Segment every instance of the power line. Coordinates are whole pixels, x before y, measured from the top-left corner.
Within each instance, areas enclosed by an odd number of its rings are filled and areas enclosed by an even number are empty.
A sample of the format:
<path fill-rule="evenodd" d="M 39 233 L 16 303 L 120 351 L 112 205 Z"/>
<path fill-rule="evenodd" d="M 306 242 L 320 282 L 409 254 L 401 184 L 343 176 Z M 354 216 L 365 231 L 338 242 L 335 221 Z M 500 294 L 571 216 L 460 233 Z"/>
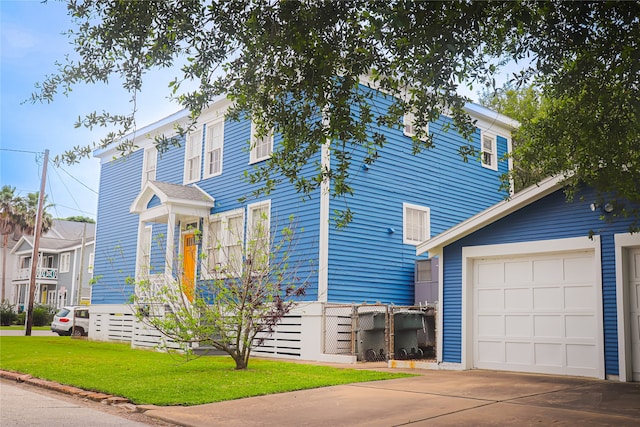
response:
<path fill-rule="evenodd" d="M 68 209 L 85 214 L 93 216 L 95 215 L 95 212 L 91 212 L 85 211 L 67 206 L 66 205 L 56 204 L 56 206 L 57 206 Z"/>
<path fill-rule="evenodd" d="M 43 152 L 39 151 L 20 150 L 16 149 L 2 148 L 0 148 L 0 151 L 6 151 L 23 153 L 34 154 L 43 154 Z"/>
<path fill-rule="evenodd" d="M 68 175 L 77 182 L 89 190 L 96 194 L 98 194 L 99 193 L 95 190 L 89 187 L 84 183 L 70 173 L 60 166 L 59 166 L 55 169 L 59 169 L 66 173 Z"/>
<path fill-rule="evenodd" d="M 70 197 L 74 202 L 78 209 L 80 209 L 80 206 L 74 197 L 72 193 L 69 189 L 66 184 L 62 179 L 58 171 L 54 168 L 53 169 L 60 180 L 60 181 L 67 191 Z"/>

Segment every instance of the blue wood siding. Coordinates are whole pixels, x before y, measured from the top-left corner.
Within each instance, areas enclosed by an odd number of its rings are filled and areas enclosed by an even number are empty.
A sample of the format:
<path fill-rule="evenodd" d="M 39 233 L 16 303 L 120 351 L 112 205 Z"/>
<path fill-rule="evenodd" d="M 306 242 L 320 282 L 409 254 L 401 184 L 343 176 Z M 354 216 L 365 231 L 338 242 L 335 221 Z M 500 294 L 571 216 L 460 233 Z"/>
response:
<path fill-rule="evenodd" d="M 249 197 L 241 202 L 239 198 L 250 195 L 251 191 L 257 189 L 259 185 L 249 185 L 244 177 L 245 170 L 251 170 L 253 166 L 249 164 L 249 142 L 251 129 L 250 120 L 236 121 L 227 120 L 224 125 L 223 174 L 199 181 L 197 185 L 215 198 L 216 203 L 212 213 L 219 213 L 241 208 L 244 209 L 246 219 L 248 204 L 271 199 L 271 236 L 280 236 L 282 227 L 289 225 L 289 216 L 293 214 L 297 243 L 290 264 L 298 269 L 297 275 L 301 280 L 309 283 L 305 300 L 317 300 L 318 225 L 319 221 L 319 191 L 314 192 L 307 198 L 303 198 L 292 186 L 285 183 L 280 185 L 270 194 L 255 198 Z M 277 150 L 279 138 L 276 134 L 273 147 Z M 317 159 L 311 159 L 310 163 L 321 158 L 319 153 Z"/>
<path fill-rule="evenodd" d="M 430 130 L 435 136 L 436 147 L 416 156 L 411 153 L 411 139 L 403 135 L 401 127 L 380 129 L 387 137 L 388 145 L 380 151 L 380 158 L 366 171 L 362 170 L 362 153 L 355 152 L 350 177 L 356 195 L 345 200 L 330 199 L 330 211 L 350 208 L 355 214 L 354 220 L 345 230 L 338 230 L 332 222 L 329 228 L 328 300 L 332 302 L 381 302 L 413 305 L 415 246 L 403 243 L 403 202 L 429 207 L 431 211 L 431 236 L 435 235 L 504 198 L 499 191 L 499 175 L 507 171 L 507 162 L 500 162 L 498 172 L 482 167 L 478 158 L 464 162 L 458 152 L 459 147 L 468 143 L 453 129 L 445 131 L 451 119 L 443 117 L 430 125 Z M 298 265 L 298 277 L 310 283 L 305 299 L 318 300 L 317 288 L 320 214 L 320 190 L 303 197 L 288 183 L 282 183 L 270 194 L 240 202 L 240 197 L 249 195 L 257 186 L 248 185 L 244 177 L 245 171 L 250 170 L 249 157 L 250 120 L 238 121 L 225 120 L 222 175 L 197 181 L 197 185 L 216 199 L 212 214 L 242 208 L 246 212 L 248 204 L 264 200 L 271 200 L 272 233 L 279 234 L 279 228 L 287 224 L 290 214 L 295 216 L 298 240 L 292 264 Z M 123 161 L 109 162 L 102 167 L 98 233 L 96 276 L 106 283 L 123 283 L 123 278 L 134 274 L 138 216 L 128 214 L 129 207 L 139 191 L 142 167 L 142 149 Z M 156 179 L 160 181 L 183 184 L 185 143 L 183 138 L 181 147 L 170 147 L 168 151 L 158 155 Z M 152 253 L 152 265 L 159 269 L 165 255 L 155 242 L 158 235 L 166 235 L 166 226 L 154 223 L 154 243 Z M 94 289 L 94 303 L 122 302 L 122 298 L 108 293 L 106 286 Z M 117 259 L 106 251 L 113 251 L 115 247 L 126 255 L 126 262 L 120 263 L 115 273 L 106 259 Z M 379 112 L 389 107 L 392 100 L 376 94 L 374 101 Z M 507 139 L 498 136 L 497 143 L 499 159 L 507 152 Z M 301 172 L 311 174 L 320 162 L 319 152 Z M 476 131 L 473 143 L 480 150 L 480 130 Z M 280 139 L 276 134 L 274 143 L 276 151 Z M 157 198 L 150 201 L 149 207 L 157 205 Z M 205 143 L 200 158 L 204 159 Z"/>
<path fill-rule="evenodd" d="M 560 190 L 444 248 L 443 290 L 444 294 L 443 313 L 443 361 L 461 363 L 461 282 L 462 247 L 587 236 L 590 230 L 600 236 L 602 257 L 602 282 L 604 329 L 605 370 L 608 375 L 618 375 L 617 327 L 614 238 L 614 234 L 628 232 L 630 221 L 619 219 L 612 223 L 608 223 L 599 219 L 601 213 L 599 209 L 593 213 L 590 208 L 590 203 L 597 199 L 591 190 L 585 190 L 576 196 L 573 203 L 566 202 L 564 192 Z"/>
<path fill-rule="evenodd" d="M 139 216 L 129 213 L 129 207 L 140 191 L 143 154 L 143 150 L 138 150 L 130 155 L 105 163 L 101 166 L 100 189 L 98 204 L 95 259 L 94 264 L 94 277 L 97 282 L 93 285 L 92 298 L 92 304 L 117 304 L 126 303 L 133 291 L 132 287 L 124 281 L 135 274 L 135 265 Z"/>
<path fill-rule="evenodd" d="M 468 142 L 455 131 L 449 118 L 443 117 L 428 126 L 430 133 L 434 134 L 435 148 L 413 156 L 411 138 L 404 135 L 402 129 L 381 128 L 389 143 L 379 151 L 380 157 L 366 171 L 362 167 L 363 152 L 354 152 L 349 179 L 356 195 L 345 200 L 331 199 L 330 211 L 350 208 L 355 214 L 353 222 L 343 231 L 330 226 L 329 263 L 329 302 L 381 302 L 407 305 L 414 303 L 414 278 L 415 246 L 403 243 L 403 202 L 429 207 L 431 220 L 431 237 L 436 235 L 487 207 L 504 199 L 506 194 L 499 192 L 499 175 L 509 170 L 507 162 L 499 162 L 498 172 L 481 166 L 480 159 L 470 159 L 465 163 L 457 150 Z M 384 111 L 391 103 L 391 99 L 378 95 L 375 99 L 378 111 Z M 499 159 L 507 152 L 507 140 L 501 136 L 497 141 Z M 474 135 L 473 144 L 480 150 L 480 129 Z M 396 231 L 390 234 L 390 228 Z"/>

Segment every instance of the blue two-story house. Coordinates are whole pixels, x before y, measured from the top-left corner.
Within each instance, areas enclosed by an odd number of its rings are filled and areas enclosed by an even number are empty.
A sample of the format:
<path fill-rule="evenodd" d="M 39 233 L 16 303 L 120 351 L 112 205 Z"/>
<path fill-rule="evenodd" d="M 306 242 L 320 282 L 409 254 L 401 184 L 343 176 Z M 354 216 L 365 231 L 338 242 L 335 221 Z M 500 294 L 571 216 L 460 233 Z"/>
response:
<path fill-rule="evenodd" d="M 98 323 L 90 334 L 93 338 L 142 340 L 141 336 L 154 335 L 150 331 L 130 337 L 125 333 L 113 333 L 127 316 L 112 317 L 124 309 L 135 287 L 127 278 L 139 276 L 142 266 L 148 266 L 152 273 L 161 275 L 178 265 L 197 281 L 203 277 L 195 261 L 204 253 L 211 258 L 212 239 L 230 252 L 238 241 L 225 238 L 223 230 L 246 229 L 258 215 L 268 218 L 272 234 L 293 214 L 298 232 L 295 258 L 300 265 L 297 274 L 309 283 L 303 303 L 292 314 L 285 339 L 272 341 L 272 354 L 323 361 L 322 307 L 328 303 L 381 303 L 403 305 L 414 305 L 414 271 L 416 259 L 416 246 L 504 198 L 506 194 L 499 191 L 501 175 L 509 170 L 510 162 L 500 160 L 510 151 L 511 131 L 517 122 L 479 105 L 469 104 L 466 109 L 478 125 L 472 141 L 481 157 L 465 161 L 459 154 L 459 147 L 468 143 L 450 125 L 450 118 L 443 116 L 428 125 L 436 147 L 418 155 L 412 155 L 411 123 L 406 117 L 404 127 L 376 129 L 385 134 L 388 142 L 373 165 L 365 165 L 354 152 L 350 173 L 354 195 L 344 199 L 332 198 L 329 191 L 330 181 L 304 198 L 289 183 L 281 183 L 270 195 L 238 201 L 256 189 L 244 179 L 244 174 L 278 150 L 279 135 L 256 138 L 251 120 L 229 120 L 224 117 L 230 101 L 222 99 L 213 103 L 198 119 L 197 128 L 184 138 L 180 146 L 158 155 L 153 139 L 155 135 L 175 136 L 174 124 L 188 120 L 188 111 L 182 111 L 138 131 L 135 138 L 138 149 L 126 157 L 119 157 L 115 146 L 96 151 L 95 156 L 101 159 L 101 172 L 95 259 L 95 278 L 92 295 L 92 315 Z M 347 207 L 355 214 L 346 228 L 337 228 L 331 215 Z M 326 147 L 310 163 L 317 159 L 325 168 L 331 168 L 332 156 Z M 372 99 L 379 111 L 388 108 L 392 101 L 388 96 L 378 94 Z M 193 233 L 202 233 L 203 239 L 193 239 Z M 159 238 L 170 245 L 156 244 Z"/>

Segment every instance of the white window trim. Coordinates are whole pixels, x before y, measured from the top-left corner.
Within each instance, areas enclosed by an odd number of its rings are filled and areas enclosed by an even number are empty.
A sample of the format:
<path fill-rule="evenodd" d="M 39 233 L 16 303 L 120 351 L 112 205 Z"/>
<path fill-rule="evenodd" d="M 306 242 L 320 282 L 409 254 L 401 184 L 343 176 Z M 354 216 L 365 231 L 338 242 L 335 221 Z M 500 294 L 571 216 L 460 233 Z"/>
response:
<path fill-rule="evenodd" d="M 268 156 L 257 157 L 257 153 L 256 134 L 257 132 L 255 123 L 252 120 L 251 124 L 250 149 L 250 159 L 249 164 L 257 163 L 268 159 L 271 157 L 271 153 L 273 153 L 274 142 L 274 138 L 273 131 L 271 131 L 266 135 L 261 138 L 269 138 L 270 146 L 270 152 Z"/>
<path fill-rule="evenodd" d="M 266 207 L 267 209 L 267 224 L 269 228 L 268 232 L 270 232 L 271 210 L 271 199 L 263 201 L 252 203 L 247 205 L 247 230 L 250 230 L 250 226 L 253 222 L 254 211 L 261 208 Z"/>
<path fill-rule="evenodd" d="M 143 158 L 142 175 L 142 186 L 148 181 L 153 181 L 156 179 L 157 165 L 157 150 L 155 145 L 144 150 Z M 154 161 L 153 162 L 153 169 L 149 169 L 149 159 L 153 156 Z"/>
<path fill-rule="evenodd" d="M 426 213 L 426 219 L 427 221 L 425 233 L 425 241 L 431 237 L 430 222 L 430 208 L 426 206 L 417 205 L 403 202 L 403 243 L 413 245 L 417 245 L 423 242 L 406 238 L 408 234 L 407 226 L 408 228 L 407 217 L 407 209 L 419 210 Z"/>
<path fill-rule="evenodd" d="M 201 179 L 202 159 L 202 139 L 203 133 L 201 128 L 196 131 L 192 132 L 187 135 L 187 139 L 185 144 L 184 167 L 183 180 L 183 184 L 187 184 L 196 182 Z M 190 147 L 192 142 L 196 145 L 195 150 L 199 155 L 192 157 L 195 159 L 197 156 L 198 160 L 197 172 L 194 179 L 190 179 L 189 174 L 189 162 L 191 159 L 188 155 L 190 151 Z M 192 140 L 193 135 L 198 137 Z"/>
<path fill-rule="evenodd" d="M 497 135 L 486 131 L 481 131 L 480 139 L 481 161 L 482 166 L 489 169 L 497 171 L 498 167 L 497 156 Z M 491 138 L 492 142 L 492 147 L 491 151 L 485 150 L 484 139 L 487 138 Z M 491 164 L 487 164 L 485 161 L 485 153 L 490 154 L 491 158 Z"/>
<path fill-rule="evenodd" d="M 242 249 L 244 252 L 245 232 L 245 220 L 246 220 L 244 208 L 241 208 L 214 214 L 209 217 L 209 222 L 220 220 L 221 222 L 221 226 L 220 230 L 222 239 L 219 257 L 221 264 L 226 265 L 229 261 L 227 252 L 223 249 L 231 245 L 229 240 L 228 227 L 229 219 L 240 216 L 242 219 L 242 224 L 241 235 L 239 239 L 242 245 Z M 212 244 L 210 241 L 209 229 L 208 222 L 204 228 L 203 245 L 202 250 L 208 252 Z M 202 268 L 199 276 L 203 279 L 216 279 L 215 275 L 211 274 L 208 274 L 208 269 Z"/>
<path fill-rule="evenodd" d="M 263 237 L 267 240 L 267 245 L 270 245 L 271 231 L 271 200 L 265 200 L 247 205 L 247 221 L 246 223 L 247 235 L 246 239 L 248 240 L 253 239 L 253 230 L 252 226 L 254 217 L 254 212 L 259 209 L 266 208 L 267 213 L 266 224 L 266 236 Z M 268 266 L 268 260 L 267 263 Z"/>
<path fill-rule="evenodd" d="M 205 127 L 205 136 L 204 171 L 204 179 L 220 175 L 222 174 L 223 166 L 224 142 L 224 117 L 208 122 Z M 220 155 L 219 162 L 220 164 L 219 171 L 212 173 L 208 173 L 209 167 L 209 153 L 214 150 L 209 150 L 209 130 L 212 126 L 216 126 L 221 125 L 221 142 L 218 148 L 220 149 Z"/>
<path fill-rule="evenodd" d="M 412 137 L 416 136 L 414 129 L 415 116 L 413 112 L 409 112 L 404 114 L 403 119 L 403 133 L 405 136 Z M 425 130 L 425 135 L 420 138 L 423 141 L 427 139 L 426 137 L 429 133 L 429 129 L 428 124 Z"/>
<path fill-rule="evenodd" d="M 60 255 L 60 259 L 59 270 L 60 273 L 65 273 L 69 272 L 70 266 L 70 252 L 65 252 Z"/>

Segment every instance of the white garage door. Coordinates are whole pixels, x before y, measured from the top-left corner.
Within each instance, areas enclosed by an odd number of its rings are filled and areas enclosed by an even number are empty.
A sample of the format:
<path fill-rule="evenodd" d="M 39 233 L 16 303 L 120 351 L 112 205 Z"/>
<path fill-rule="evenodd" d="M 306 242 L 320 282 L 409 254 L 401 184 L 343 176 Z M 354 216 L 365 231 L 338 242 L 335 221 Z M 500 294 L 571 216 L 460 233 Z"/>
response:
<path fill-rule="evenodd" d="M 640 249 L 634 249 L 629 255 L 629 280 L 628 284 L 629 288 L 629 320 L 631 337 L 632 359 L 632 375 L 633 381 L 640 381 Z"/>
<path fill-rule="evenodd" d="M 511 258 L 478 259 L 474 261 L 473 277 L 474 289 L 474 362 L 477 368 L 599 377 L 603 377 L 602 320 L 597 317 L 600 294 L 596 288 L 595 256 L 593 251 L 581 251 L 541 256 L 523 256 Z"/>

